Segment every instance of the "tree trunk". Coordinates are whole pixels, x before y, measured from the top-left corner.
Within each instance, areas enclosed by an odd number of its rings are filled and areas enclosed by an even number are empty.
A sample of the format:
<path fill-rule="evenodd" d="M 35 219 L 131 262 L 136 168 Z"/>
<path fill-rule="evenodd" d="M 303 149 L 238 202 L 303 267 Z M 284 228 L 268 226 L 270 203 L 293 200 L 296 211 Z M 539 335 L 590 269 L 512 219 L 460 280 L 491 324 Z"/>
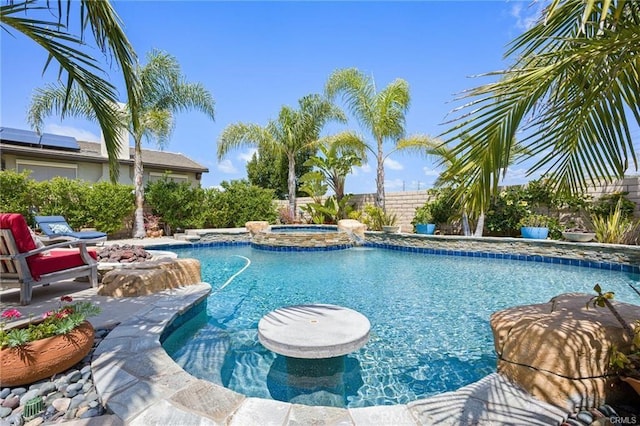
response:
<path fill-rule="evenodd" d="M 288 154 L 288 189 L 289 205 L 289 209 L 292 219 L 297 219 L 296 210 L 296 187 L 295 164 L 295 155 Z"/>
<path fill-rule="evenodd" d="M 345 180 L 344 178 L 342 179 L 338 177 L 334 177 L 334 186 L 335 190 L 336 202 L 339 203 L 344 197 L 344 192 Z"/>
<path fill-rule="evenodd" d="M 484 212 L 481 212 L 478 218 L 476 226 L 476 229 L 474 233 L 474 236 L 478 237 L 482 237 L 483 235 L 483 230 L 484 226 L 485 216 Z"/>
<path fill-rule="evenodd" d="M 378 140 L 377 167 L 377 173 L 376 180 L 377 192 L 376 196 L 375 205 L 380 208 L 385 209 L 385 200 L 384 177 L 384 160 L 382 146 L 382 140 Z"/>
<path fill-rule="evenodd" d="M 468 217 L 466 211 L 463 211 L 462 216 L 462 222 L 463 232 L 465 236 L 470 236 L 471 234 Z"/>
<path fill-rule="evenodd" d="M 143 169 L 142 158 L 141 137 L 135 137 L 134 174 L 135 198 L 136 207 L 133 231 L 133 238 L 144 238 L 146 235 L 144 224 L 144 214 L 143 216 L 144 200 Z"/>

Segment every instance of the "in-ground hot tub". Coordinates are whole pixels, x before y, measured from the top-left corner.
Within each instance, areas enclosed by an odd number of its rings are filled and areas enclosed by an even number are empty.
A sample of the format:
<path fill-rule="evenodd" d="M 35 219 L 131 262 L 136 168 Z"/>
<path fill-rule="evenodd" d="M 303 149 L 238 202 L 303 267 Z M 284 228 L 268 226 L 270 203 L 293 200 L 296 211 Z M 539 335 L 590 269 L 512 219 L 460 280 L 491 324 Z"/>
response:
<path fill-rule="evenodd" d="M 281 226 L 272 226 L 260 232 L 256 232 L 252 236 L 251 244 L 254 248 L 266 250 L 281 251 L 302 251 L 325 250 L 336 250 L 349 248 L 353 246 L 353 241 L 347 232 L 339 231 L 337 226 L 323 225 L 283 225 Z"/>

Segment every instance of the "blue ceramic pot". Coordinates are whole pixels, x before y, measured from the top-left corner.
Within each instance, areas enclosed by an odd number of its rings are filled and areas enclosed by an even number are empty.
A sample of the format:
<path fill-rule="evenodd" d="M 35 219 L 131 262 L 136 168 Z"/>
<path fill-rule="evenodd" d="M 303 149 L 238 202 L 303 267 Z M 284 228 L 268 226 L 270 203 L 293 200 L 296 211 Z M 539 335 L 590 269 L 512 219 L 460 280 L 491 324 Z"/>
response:
<path fill-rule="evenodd" d="M 418 234 L 425 234 L 430 235 L 434 234 L 436 225 L 434 224 L 416 224 L 415 226 L 417 235 Z"/>
<path fill-rule="evenodd" d="M 545 227 L 521 227 L 521 233 L 522 237 L 528 239 L 546 239 L 548 236 L 549 228 Z"/>

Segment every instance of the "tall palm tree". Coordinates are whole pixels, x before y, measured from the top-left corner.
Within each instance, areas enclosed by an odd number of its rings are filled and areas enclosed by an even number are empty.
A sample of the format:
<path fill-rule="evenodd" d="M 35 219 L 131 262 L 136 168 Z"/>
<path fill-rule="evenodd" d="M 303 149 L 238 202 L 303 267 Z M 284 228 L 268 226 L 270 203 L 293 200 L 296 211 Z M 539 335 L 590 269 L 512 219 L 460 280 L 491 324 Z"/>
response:
<path fill-rule="evenodd" d="M 142 139 L 154 140 L 161 148 L 168 143 L 175 125 L 174 113 L 194 109 L 199 110 L 214 120 L 214 101 L 210 92 L 199 83 L 186 83 L 176 58 L 164 52 L 153 50 L 147 56 L 147 64 L 138 68 L 136 72 L 141 87 L 140 102 L 140 126 L 136 129 L 133 125 L 131 111 L 128 107 L 124 111 L 126 117 L 123 121 L 121 115 L 118 129 L 128 129 L 133 137 L 135 146 L 134 165 L 134 181 L 136 200 L 136 209 L 133 238 L 143 238 L 145 234 L 143 212 L 144 196 L 142 152 Z M 66 87 L 59 85 L 49 85 L 35 92 L 29 108 L 29 121 L 34 128 L 41 129 L 44 117 L 52 113 L 61 113 L 65 100 Z M 68 114 L 95 120 L 96 114 L 84 92 L 74 87 L 66 94 Z"/>
<path fill-rule="evenodd" d="M 9 1 L 0 7 L 0 24 L 3 30 L 11 33 L 10 29 L 20 32 L 44 48 L 49 55 L 44 67 L 46 69 L 52 60 L 58 63 L 62 74 L 63 69 L 66 74 L 65 92 L 60 112 L 64 116 L 70 109 L 70 93 L 74 86 L 84 94 L 87 102 L 95 113 L 95 118 L 99 123 L 104 136 L 110 163 L 111 178 L 116 181 L 118 172 L 117 153 L 119 149 L 118 129 L 120 119 L 118 110 L 116 89 L 107 79 L 98 76 L 105 73 L 96 59 L 91 55 L 90 48 L 83 38 L 84 28 L 89 28 L 99 49 L 115 57 L 122 71 L 129 101 L 132 128 L 137 130 L 139 126 L 139 82 L 135 72 L 137 57 L 121 27 L 119 18 L 108 0 L 81 0 L 77 3 L 67 0 L 66 8 L 63 1 L 49 3 L 31 0 L 23 1 Z M 73 4 L 79 4 L 80 34 L 74 34 L 67 31 Z M 40 20 L 33 16 L 45 16 Z"/>
<path fill-rule="evenodd" d="M 374 155 L 377 161 L 376 186 L 377 190 L 375 202 L 376 206 L 384 208 L 385 191 L 384 186 L 384 161 L 389 155 L 384 153 L 383 146 L 386 141 L 392 141 L 396 147 L 395 152 L 401 147 L 414 148 L 422 146 L 429 149 L 425 144 L 430 139 L 423 136 L 405 137 L 405 118 L 410 102 L 409 86 L 405 80 L 397 79 L 378 92 L 373 79 L 354 68 L 336 70 L 330 75 L 324 89 L 331 100 L 340 95 L 350 111 L 364 128 L 368 129 L 373 137 L 375 144 L 366 144 L 366 148 Z"/>
<path fill-rule="evenodd" d="M 502 166 L 513 149 L 516 132 L 522 132 L 521 142 L 535 162 L 528 172 L 542 171 L 559 192 L 581 192 L 592 183 L 621 178 L 631 163 L 638 169 L 638 159 L 635 151 L 630 129 L 640 125 L 640 75 L 637 70 L 640 53 L 640 2 L 628 0 L 565 1 L 555 0 L 550 3 L 537 23 L 512 42 L 506 54 L 514 57 L 514 64 L 508 70 L 489 74 L 500 78 L 497 82 L 481 86 L 466 93 L 469 102 L 461 108 L 462 115 L 452 120 L 453 127 L 444 134 L 448 142 L 461 139 L 454 152 L 462 161 L 453 171 L 462 178 L 462 185 L 473 190 L 474 205 L 478 211 L 486 207 L 497 190 L 504 173 Z"/>
<path fill-rule="evenodd" d="M 218 140 L 217 156 L 220 161 L 229 151 L 243 146 L 256 147 L 273 152 L 280 152 L 288 158 L 288 187 L 289 211 L 291 215 L 295 215 L 296 209 L 296 180 L 295 176 L 296 154 L 301 151 L 316 147 L 319 142 L 320 133 L 325 124 L 332 120 L 345 122 L 346 118 L 340 109 L 318 95 L 309 95 L 299 99 L 299 109 L 294 109 L 284 105 L 280 110 L 277 120 L 272 120 L 264 127 L 254 124 L 237 123 L 226 126 Z"/>
<path fill-rule="evenodd" d="M 352 171 L 353 167 L 360 166 L 367 163 L 366 149 L 366 145 L 360 137 L 352 132 L 341 132 L 341 133 L 327 137 L 321 139 L 318 148 L 321 155 L 317 155 L 309 158 L 305 163 L 305 165 L 311 166 L 321 173 L 323 179 L 335 194 L 337 203 L 341 201 L 344 196 L 346 176 Z"/>

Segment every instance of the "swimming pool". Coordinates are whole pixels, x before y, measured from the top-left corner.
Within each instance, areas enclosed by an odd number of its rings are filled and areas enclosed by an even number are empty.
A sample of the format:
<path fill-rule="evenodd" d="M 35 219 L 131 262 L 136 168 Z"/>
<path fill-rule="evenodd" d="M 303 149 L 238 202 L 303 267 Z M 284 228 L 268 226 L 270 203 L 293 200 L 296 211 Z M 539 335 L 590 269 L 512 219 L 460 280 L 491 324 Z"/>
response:
<path fill-rule="evenodd" d="M 180 257 L 193 257 L 201 260 L 203 280 L 211 284 L 214 289 L 207 302 L 206 309 L 168 336 L 163 345 L 175 361 L 193 375 L 222 385 L 249 396 L 276 399 L 305 404 L 356 407 L 404 403 L 461 387 L 495 371 L 496 360 L 489 320 L 490 313 L 512 306 L 545 302 L 555 295 L 567 292 L 591 292 L 595 283 L 600 283 L 606 290 L 615 291 L 617 300 L 639 302 L 627 283 L 640 286 L 640 275 L 628 273 L 533 262 L 422 254 L 370 248 L 354 248 L 342 251 L 281 253 L 258 250 L 246 246 L 229 248 L 177 249 Z M 371 321 L 371 338 L 363 348 L 335 363 L 319 366 L 325 373 L 324 377 L 301 376 L 289 383 L 286 371 L 296 367 L 259 345 L 256 326 L 262 316 L 278 307 L 311 303 L 329 303 L 347 307 L 363 313 Z"/>

